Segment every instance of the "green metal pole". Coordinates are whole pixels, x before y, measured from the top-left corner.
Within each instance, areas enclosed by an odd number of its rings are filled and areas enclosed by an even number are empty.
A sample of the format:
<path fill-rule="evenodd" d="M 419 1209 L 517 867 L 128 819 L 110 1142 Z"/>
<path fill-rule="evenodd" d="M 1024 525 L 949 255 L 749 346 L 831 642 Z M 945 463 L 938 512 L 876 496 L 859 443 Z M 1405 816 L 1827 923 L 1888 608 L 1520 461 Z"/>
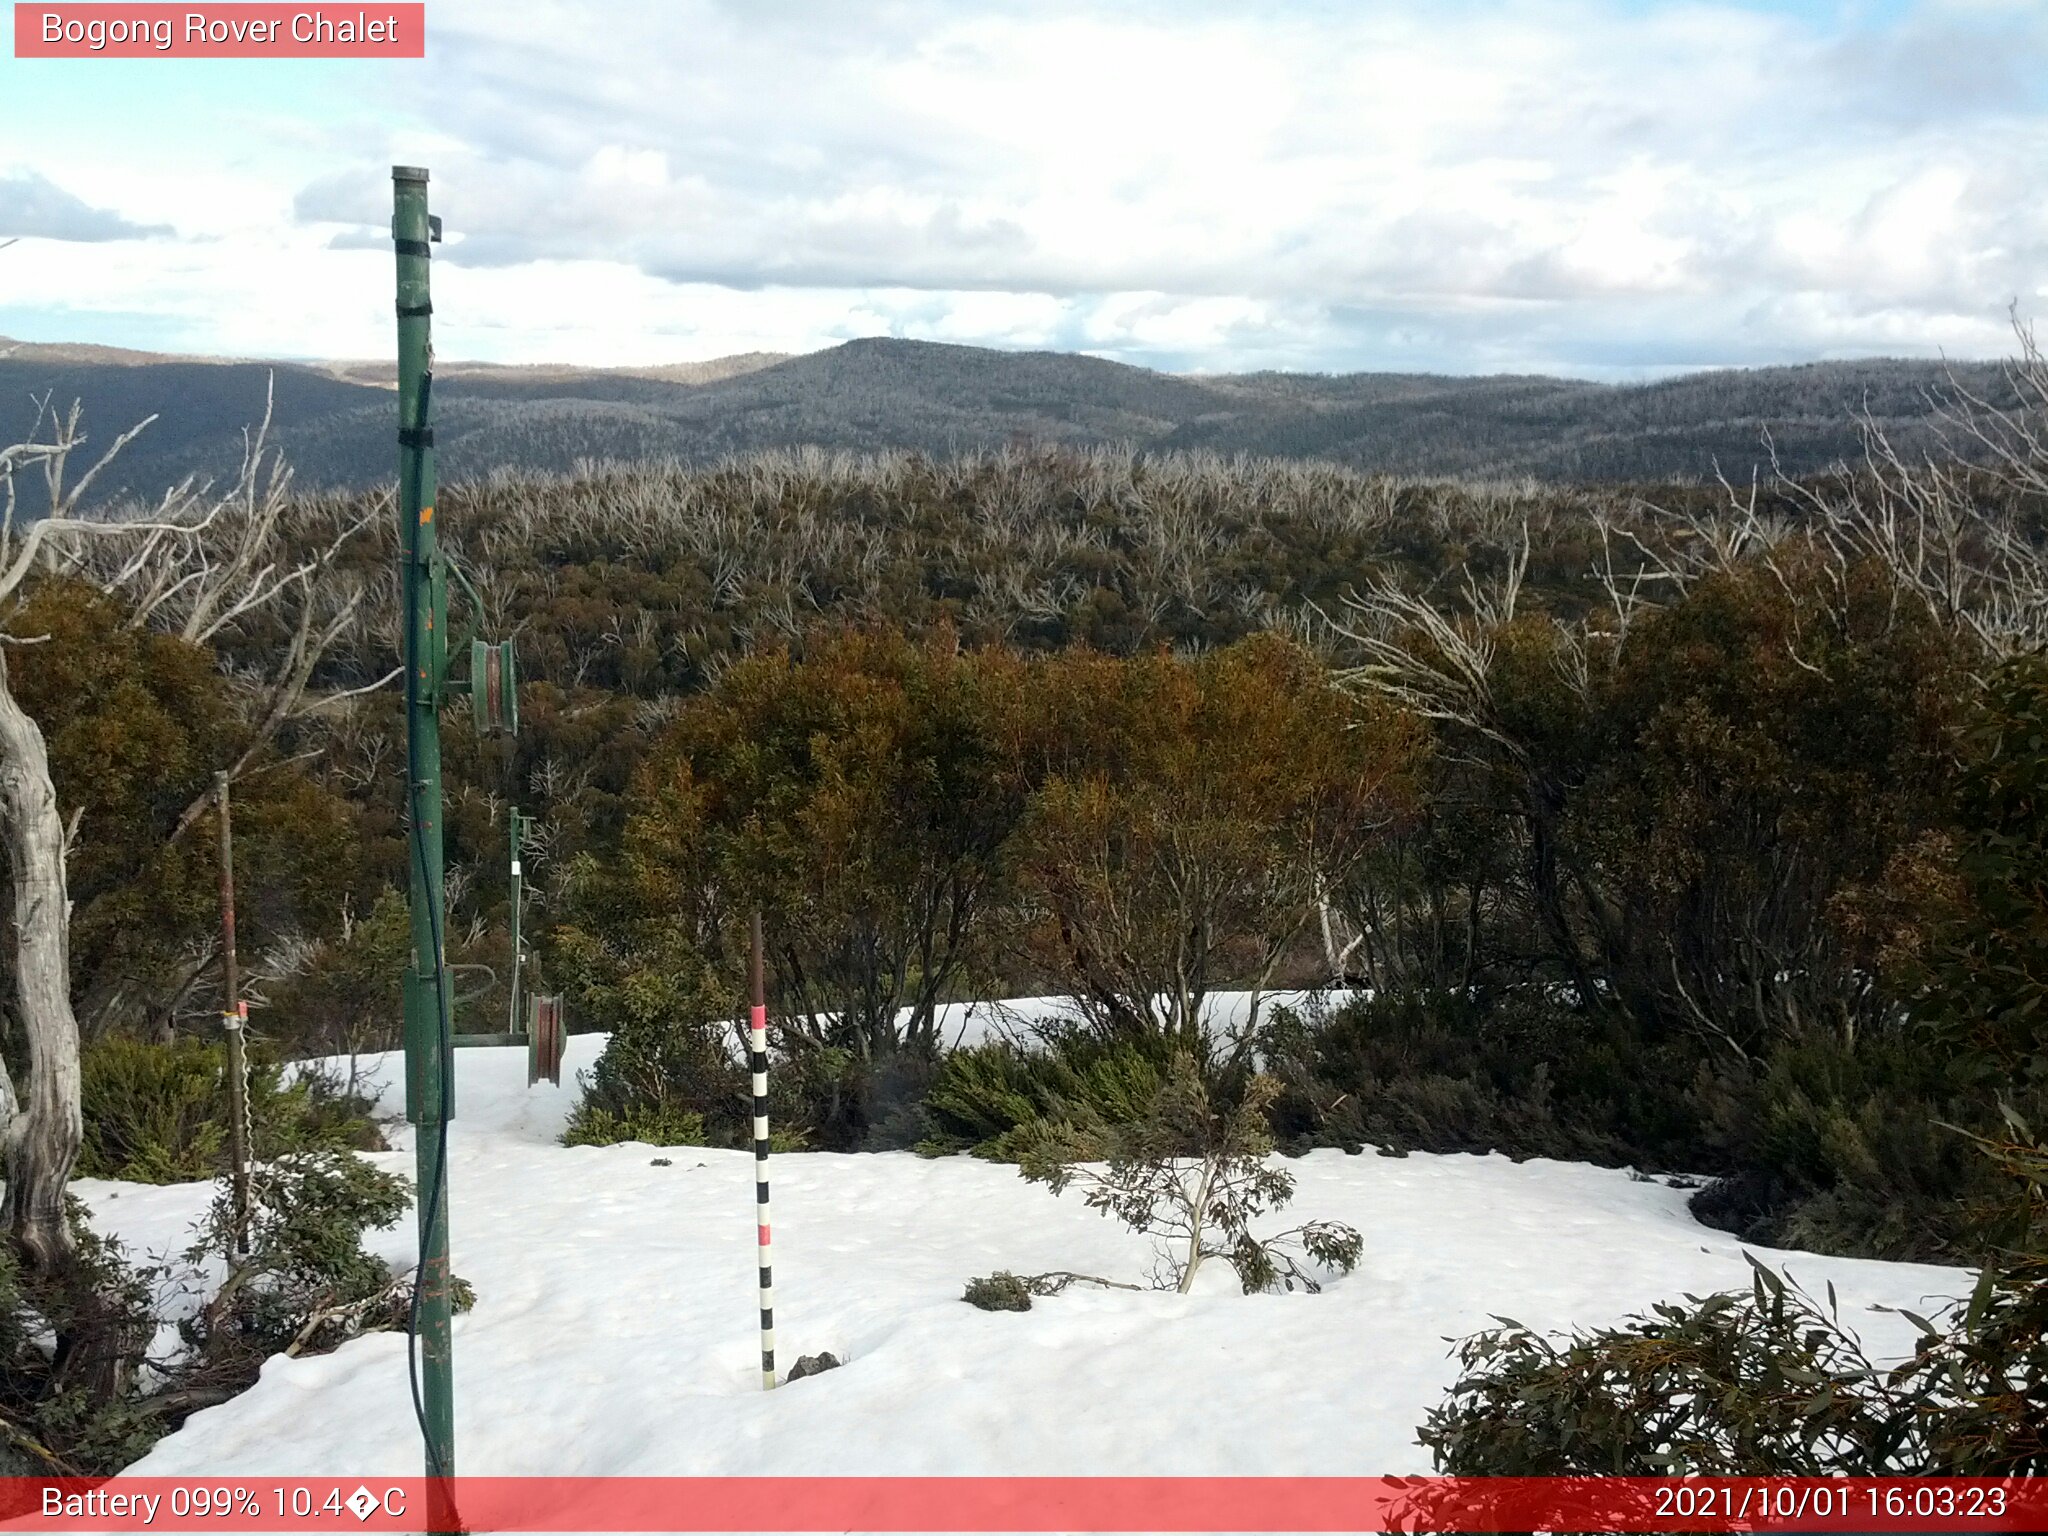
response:
<path fill-rule="evenodd" d="M 393 168 L 400 434 L 398 513 L 405 613 L 403 643 L 406 686 L 410 912 L 413 956 L 404 986 L 404 1042 L 407 1062 L 408 1118 L 416 1125 L 420 1264 L 416 1286 L 415 1321 L 422 1359 L 414 1386 L 429 1478 L 446 1479 L 455 1475 L 446 1125 L 452 1113 L 451 990 L 445 955 L 441 762 L 438 715 L 446 682 L 446 581 L 434 523 L 436 487 L 431 431 L 430 224 L 425 169 Z M 458 1530 L 445 1484 L 429 1494 L 428 1529 L 436 1533 Z"/>

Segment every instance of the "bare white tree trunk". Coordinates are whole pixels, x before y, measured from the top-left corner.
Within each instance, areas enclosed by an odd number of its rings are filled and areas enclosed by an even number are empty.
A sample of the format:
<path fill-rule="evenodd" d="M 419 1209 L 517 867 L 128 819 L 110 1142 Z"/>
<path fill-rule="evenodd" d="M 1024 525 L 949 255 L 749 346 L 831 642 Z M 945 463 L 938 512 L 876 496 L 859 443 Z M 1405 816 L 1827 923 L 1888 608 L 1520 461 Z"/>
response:
<path fill-rule="evenodd" d="M 1198 1185 L 1190 1207 L 1188 1244 L 1182 1273 L 1176 1289 L 1181 1295 L 1191 1292 L 1199 1265 L 1203 1257 L 1203 1241 L 1210 1194 L 1218 1168 L 1217 1158 L 1210 1156 L 1202 1159 Z"/>
<path fill-rule="evenodd" d="M 87 509 L 82 497 L 103 469 L 153 417 L 120 435 L 75 484 L 67 484 L 66 465 L 85 441 L 79 407 L 58 414 L 44 397 L 28 441 L 0 447 L 0 626 L 26 583 L 36 576 L 67 577 L 119 596 L 130 610 L 130 621 L 204 645 L 256 612 L 297 603 L 294 637 L 275 674 L 262 686 L 252 730 L 228 776 L 243 771 L 304 705 L 314 667 L 330 645 L 354 622 L 367 594 L 360 583 L 333 581 L 333 562 L 350 540 L 371 525 L 376 508 L 347 511 L 337 517 L 327 546 L 294 559 L 281 533 L 290 472 L 267 452 L 270 413 L 247 439 L 241 475 L 224 492 L 183 481 L 146 514 L 134 508 Z M 27 1039 L 27 1072 L 20 1091 L 0 1065 L 0 1149 L 6 1185 L 0 1221 L 31 1269 L 64 1268 L 74 1253 L 63 1196 L 81 1144 L 79 1028 L 69 995 L 67 829 L 59 815 L 44 736 L 8 687 L 4 646 L 40 638 L 0 634 L 0 826 L 12 874 L 15 1000 Z M 17 477 L 33 465 L 41 469 L 49 498 L 45 516 L 17 526 Z M 171 837 L 182 835 L 202 814 L 208 795 L 187 808 Z"/>
<path fill-rule="evenodd" d="M 42 731 L 15 700 L 8 686 L 4 648 L 0 648 L 0 825 L 4 830 L 12 880 L 16 1005 L 28 1041 L 28 1099 L 21 1103 L 0 1065 L 7 1119 L 0 1137 L 6 1180 L 0 1219 L 34 1268 L 58 1268 L 74 1251 L 62 1199 L 79 1150 L 82 1135 L 78 1030 L 69 995 L 68 933 L 69 909 L 62 825 Z"/>
<path fill-rule="evenodd" d="M 1345 983 L 1352 957 L 1364 943 L 1366 933 L 1361 929 L 1340 945 L 1338 941 L 1337 925 L 1342 919 L 1336 912 L 1329 898 L 1327 885 L 1319 887 L 1316 903 L 1325 958 L 1331 984 L 1336 987 Z M 1354 922 L 1348 926 L 1358 927 Z"/>

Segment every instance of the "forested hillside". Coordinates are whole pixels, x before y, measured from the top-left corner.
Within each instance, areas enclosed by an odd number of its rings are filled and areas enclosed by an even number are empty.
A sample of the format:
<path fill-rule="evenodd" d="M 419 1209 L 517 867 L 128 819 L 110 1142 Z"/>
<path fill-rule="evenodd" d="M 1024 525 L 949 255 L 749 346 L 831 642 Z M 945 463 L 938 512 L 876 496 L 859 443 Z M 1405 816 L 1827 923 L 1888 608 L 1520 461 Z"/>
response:
<path fill-rule="evenodd" d="M 1074 446 L 1113 444 L 1332 461 L 1358 470 L 1407 476 L 1534 477 L 1555 483 L 1747 478 L 1776 451 L 1787 473 L 1813 473 L 1860 452 L 1855 417 L 1865 411 L 1909 452 L 1927 447 L 1930 401 L 1951 395 L 1950 372 L 1940 363 L 1882 360 L 1692 374 L 1648 385 L 1612 386 L 1554 378 L 1354 374 L 1169 375 L 1075 354 L 1011 352 L 891 339 L 864 339 L 801 357 L 752 356 L 660 371 L 445 367 L 435 386 L 435 412 L 444 479 L 477 479 L 499 470 L 567 473 L 584 461 L 712 461 L 722 456 L 809 445 L 835 450 L 970 453 L 1020 440 Z M 71 348 L 0 345 L 0 439 L 24 434 L 38 397 L 86 401 L 101 441 L 151 413 L 159 419 L 129 450 L 103 489 L 142 494 L 187 472 L 230 474 L 238 463 L 241 428 L 262 414 L 269 377 L 276 375 L 276 432 L 306 487 L 365 487 L 389 476 L 391 399 L 378 367 L 209 363 Z M 1992 400 L 2009 399 L 2009 385 L 1988 365 L 1959 365 L 1954 380 Z"/>
<path fill-rule="evenodd" d="M 748 913 L 765 914 L 776 1033 L 772 1124 L 787 1149 L 970 1151 L 1044 1174 L 1221 1124 L 1240 1148 L 1506 1152 L 1707 1178 L 1693 1209 L 1750 1241 L 1878 1257 L 1978 1262 L 2040 1221 L 1972 1141 L 2042 1119 L 2040 723 L 2048 708 L 2039 464 L 2025 435 L 1981 419 L 2003 462 L 1894 465 L 1738 487 L 1392 479 L 1322 463 L 1038 444 L 949 456 L 798 451 L 451 485 L 435 520 L 460 571 L 450 626 L 513 640 L 522 676 L 518 737 L 482 740 L 460 702 L 444 716 L 448 941 L 464 1031 L 501 1028 L 509 954 L 508 809 L 526 812 L 527 986 L 563 995 L 573 1029 L 607 1032 L 565 1133 L 576 1142 L 746 1145 L 753 1110 L 733 1031 Z M 84 1050 L 86 1173 L 193 1178 L 223 1165 L 216 772 L 233 775 L 241 984 L 264 1062 L 393 1047 L 409 943 L 392 522 L 384 493 L 285 494 L 259 470 L 248 488 L 173 506 L 155 531 L 101 523 L 47 565 L 14 560 L 2 679 L 46 742 L 57 805 L 38 822 L 67 849 L 69 1003 Z M 1019 995 L 1069 998 L 1068 1022 L 962 1047 L 936 1027 L 945 1003 Z M 343 1098 L 296 1099 L 269 1077 L 270 1124 L 322 1155 L 362 1128 Z M 261 1359 L 222 1328 L 198 1360 L 236 1391 Z M 1275 988 L 1367 990 L 1321 1013 L 1261 1006 Z M 1227 990 L 1255 1000 L 1221 1035 L 1202 1021 Z"/>
<path fill-rule="evenodd" d="M 1949 886 L 1915 893 L 1971 834 L 1950 790 L 1989 661 L 1977 619 L 2006 602 L 1995 570 L 1933 596 L 1863 508 L 1882 479 L 1774 485 L 1755 505 L 1700 486 L 1635 494 L 1396 481 L 1280 462 L 1041 449 L 947 459 L 799 454 L 450 489 L 438 519 L 483 599 L 483 631 L 515 639 L 525 680 L 518 741 L 488 744 L 449 716 L 451 923 L 465 961 L 503 965 L 506 804 L 538 817 L 530 871 L 544 968 L 570 985 L 579 1027 L 713 1008 L 734 904 L 809 892 L 774 931 L 815 935 L 777 974 L 806 976 L 886 1037 L 897 1005 L 969 988 L 1129 995 L 1054 939 L 1088 931 L 1090 895 L 1030 883 L 1094 861 L 1087 839 L 1205 805 L 1278 849 L 1315 777 L 1376 789 L 1341 814 L 1364 841 L 1322 859 L 1311 906 L 1208 913 L 1200 986 L 1354 976 L 1384 998 L 1347 1071 L 1447 1074 L 1444 1102 L 1384 1103 L 1358 1085 L 1288 1101 L 1292 1134 L 1545 1151 L 1736 1173 L 1776 1071 L 1872 1074 L 1807 1164 L 1726 1187 L 1730 1221 L 1809 1221 L 1816 1238 L 1915 1254 L 1963 1239 L 1925 1214 L 1901 1229 L 1876 1206 L 1816 1216 L 1850 1125 L 1896 1095 L 1939 1094 L 1899 1032 L 1909 990 L 1872 989 L 1883 956 L 1916 954 Z M 120 597 L 80 604 L 47 587 L 21 618 L 63 638 L 11 662 L 88 835 L 74 875 L 76 990 L 90 1034 L 203 1028 L 213 904 L 206 844 L 171 830 L 240 733 L 232 679 L 266 676 L 289 633 L 255 618 L 217 637 L 221 702 L 208 702 L 205 656 L 123 637 Z M 296 719 L 264 749 L 246 795 L 249 964 L 276 1038 L 308 1051 L 390 1043 L 402 940 L 398 699 L 386 689 Z M 312 549 L 351 527 L 326 580 L 357 594 L 360 618 L 332 634 L 313 692 L 359 690 L 389 672 L 391 531 L 369 497 L 304 501 L 278 527 L 289 548 Z M 977 1141 L 1002 1125 L 913 1112 L 927 1072 L 872 1044 L 815 1060 L 834 1080 L 786 1117 L 832 1146 L 947 1130 Z M 1092 783 L 1108 772 L 1111 801 L 1028 810 L 1046 773 Z M 940 963 L 931 932 L 967 867 L 980 894 Z M 829 957 L 871 923 L 893 935 L 856 985 Z M 1170 940 L 1176 898 L 1159 889 L 1160 932 L 1096 940 L 1124 955 Z M 761 814 L 791 818 L 775 853 L 747 841 Z M 890 908 L 924 878 L 939 879 L 915 922 Z M 1290 890 L 1291 874 L 1245 868 L 1222 882 Z M 1560 1011 L 1525 986 L 1566 985 L 1583 1001 Z M 1418 1060 L 1372 1062 L 1413 1028 Z M 1550 1064 L 1542 1088 L 1521 1081 L 1529 1048 Z M 1024 948 L 1024 912 L 1062 917 Z M 842 737 L 867 755 L 830 764 L 822 743 Z M 1951 505 L 2009 493 L 1957 481 Z M 929 804 L 912 791 L 929 771 L 952 786 Z M 837 850 L 837 835 L 906 842 Z M 1854 1136 L 1900 1135 L 1887 1115 Z M 1236 770 L 1220 744 L 1256 745 Z"/>

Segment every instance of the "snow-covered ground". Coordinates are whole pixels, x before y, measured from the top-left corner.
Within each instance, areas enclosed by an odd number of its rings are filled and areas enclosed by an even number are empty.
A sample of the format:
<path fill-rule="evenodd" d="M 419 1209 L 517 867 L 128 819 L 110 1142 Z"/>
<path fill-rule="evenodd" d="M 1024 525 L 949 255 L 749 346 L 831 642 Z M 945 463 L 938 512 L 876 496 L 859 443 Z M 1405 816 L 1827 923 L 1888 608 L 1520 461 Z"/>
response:
<path fill-rule="evenodd" d="M 1003 1038 L 1029 1043 L 1038 1025 L 1076 1021 L 1079 1015 L 1069 998 L 1045 996 L 942 1005 L 938 1011 L 938 1035 L 948 1049 Z M 1209 994 L 1202 1011 L 1203 1028 L 1211 1037 L 1226 1037 L 1245 1026 L 1256 1008 L 1258 1023 L 1270 1022 L 1276 1009 L 1286 1008 L 1312 1018 L 1368 992 L 1341 988 L 1316 991 L 1283 989 L 1261 993 L 1229 992 Z"/>
<path fill-rule="evenodd" d="M 1150 1241 L 997 1165 L 899 1154 L 779 1156 L 773 1168 L 779 1362 L 830 1349 L 846 1366 L 766 1393 L 759 1388 L 752 1158 L 743 1152 L 645 1147 L 563 1148 L 555 1142 L 600 1037 L 571 1038 L 563 1087 L 526 1087 L 523 1049 L 459 1051 L 451 1160 L 454 1267 L 477 1288 L 477 1307 L 454 1324 L 459 1468 L 466 1474 L 1388 1474 L 1429 1470 L 1413 1430 L 1454 1376 L 1446 1341 L 1504 1314 L 1541 1328 L 1608 1324 L 1661 1298 L 1749 1284 L 1739 1244 L 1691 1219 L 1682 1190 L 1587 1166 L 1496 1157 L 1316 1153 L 1293 1162 L 1299 1193 L 1284 1217 L 1347 1220 L 1366 1237 L 1362 1266 L 1318 1295 L 1241 1296 L 1227 1265 L 1207 1265 L 1192 1296 L 1072 1289 L 1021 1314 L 980 1312 L 958 1299 L 967 1278 L 997 1270 L 1071 1269 L 1144 1282 L 1152 1264 Z M 318 1358 L 272 1361 L 249 1393 L 197 1415 L 131 1470 L 149 1474 L 410 1475 L 420 1468 L 402 1335 L 382 1333 Z M 1913 1330 L 1872 1303 L 1926 1309 L 1969 1288 L 1959 1270 L 1760 1252 L 1818 1294 L 1833 1280 L 1844 1310 L 1878 1351 L 1904 1350 Z M 142 1252 L 180 1247 L 211 1186 L 144 1187 L 83 1180 L 77 1187 L 99 1223 Z M 410 1222 L 370 1240 L 391 1261 L 411 1263 Z M 387 1108 L 400 1111 L 403 1074 L 395 1057 L 378 1063 Z M 401 1126 L 380 1165 L 411 1172 L 411 1130 Z"/>

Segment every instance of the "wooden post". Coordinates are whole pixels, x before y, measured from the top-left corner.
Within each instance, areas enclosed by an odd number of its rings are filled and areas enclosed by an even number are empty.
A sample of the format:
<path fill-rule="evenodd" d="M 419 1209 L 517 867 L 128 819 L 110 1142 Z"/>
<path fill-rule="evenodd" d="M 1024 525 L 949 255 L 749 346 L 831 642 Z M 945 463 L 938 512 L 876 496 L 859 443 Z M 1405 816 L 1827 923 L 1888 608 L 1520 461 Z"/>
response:
<path fill-rule="evenodd" d="M 245 1025 L 247 1008 L 240 997 L 234 897 L 229 773 L 216 773 L 215 790 L 219 821 L 221 923 L 224 978 L 223 1028 L 227 1047 L 233 1202 L 232 1247 L 235 1258 L 247 1257 L 250 1213 L 250 1161 Z"/>

